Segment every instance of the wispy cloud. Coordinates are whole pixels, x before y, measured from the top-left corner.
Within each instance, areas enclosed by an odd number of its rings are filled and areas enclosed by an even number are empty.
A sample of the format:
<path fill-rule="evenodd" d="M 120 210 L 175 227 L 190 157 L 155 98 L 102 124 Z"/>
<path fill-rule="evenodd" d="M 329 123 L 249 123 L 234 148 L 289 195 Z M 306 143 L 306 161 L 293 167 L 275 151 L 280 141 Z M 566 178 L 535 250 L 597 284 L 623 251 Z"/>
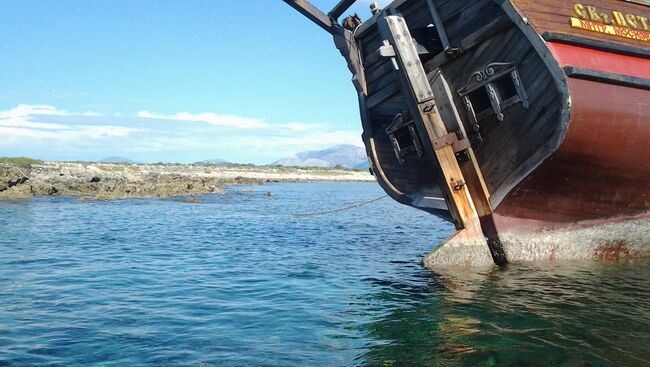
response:
<path fill-rule="evenodd" d="M 65 116 L 69 115 L 86 116 L 100 116 L 100 114 L 91 111 L 71 113 L 63 109 L 59 109 L 50 105 L 41 105 L 19 104 L 19 105 L 8 110 L 0 110 L 0 119 L 8 119 L 23 118 L 31 116 Z"/>
<path fill-rule="evenodd" d="M 66 124 L 43 121 L 49 118 L 60 118 L 65 117 L 72 121 L 78 118 L 98 117 L 102 115 L 91 112 L 83 112 L 79 113 L 71 112 L 48 105 L 34 105 L 22 104 L 7 110 L 0 110 L 0 133 L 6 138 L 16 137 L 40 140 L 63 140 L 67 141 L 83 139 L 99 139 L 109 137 L 124 137 L 140 129 L 122 126 L 77 124 Z"/>
<path fill-rule="evenodd" d="M 0 125 L 0 133 L 6 137 L 17 137 L 28 138 L 38 140 L 61 141 L 79 141 L 85 139 L 97 139 L 117 137 L 125 137 L 134 132 L 141 131 L 141 129 L 107 125 L 94 126 L 82 125 L 75 126 L 74 128 L 70 127 L 56 131 L 49 129 L 44 130 L 40 129 L 35 129 L 24 127 L 8 127 Z"/>
<path fill-rule="evenodd" d="M 47 105 L 29 105 L 21 104 L 11 109 L 0 111 L 0 126 L 5 127 L 17 127 L 39 129 L 67 129 L 69 126 L 61 124 L 46 123 L 30 121 L 33 116 L 62 116 L 66 114 L 66 111 L 56 109 L 55 107 Z"/>
<path fill-rule="evenodd" d="M 79 113 L 68 111 L 47 105 L 20 105 L 0 112 L 0 155 L 27 155 L 48 159 L 97 159 L 109 155 L 124 155 L 140 161 L 173 161 L 184 162 L 215 158 L 220 158 L 243 162 L 268 163 L 300 151 L 325 148 L 337 144 L 361 144 L 360 129 L 355 126 L 341 129 L 326 123 L 286 122 L 269 122 L 255 118 L 227 115 L 210 112 L 194 114 L 186 112 L 167 114 L 141 111 L 133 115 L 114 114 L 104 116 L 88 112 Z"/>
<path fill-rule="evenodd" d="M 170 115 L 158 114 L 145 111 L 141 111 L 136 114 L 140 118 L 164 120 L 171 120 L 189 122 L 198 122 L 207 123 L 216 126 L 226 126 L 245 129 L 258 128 L 263 128 L 269 126 L 263 121 L 257 119 L 228 115 L 221 115 L 211 112 L 194 114 L 186 112 L 182 112 Z"/>

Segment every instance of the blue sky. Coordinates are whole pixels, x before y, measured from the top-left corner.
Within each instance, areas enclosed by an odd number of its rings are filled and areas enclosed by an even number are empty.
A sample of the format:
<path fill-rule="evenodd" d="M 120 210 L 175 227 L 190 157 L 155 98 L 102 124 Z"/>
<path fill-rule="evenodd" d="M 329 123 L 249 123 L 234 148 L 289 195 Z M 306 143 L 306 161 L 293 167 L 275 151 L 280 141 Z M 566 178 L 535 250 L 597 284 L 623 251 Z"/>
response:
<path fill-rule="evenodd" d="M 51 160 L 94 160 L 116 155 L 146 162 L 188 162 L 216 158 L 237 162 L 268 163 L 296 152 L 323 148 L 336 144 L 362 144 L 356 95 L 345 62 L 334 47 L 330 36 L 279 0 L 148 1 L 68 1 L 2 0 L 0 7 L 0 156 L 26 156 Z M 369 16 L 369 0 L 360 0 L 354 9 L 365 19 Z M 314 4 L 323 9 L 330 9 L 337 1 L 315 0 Z"/>

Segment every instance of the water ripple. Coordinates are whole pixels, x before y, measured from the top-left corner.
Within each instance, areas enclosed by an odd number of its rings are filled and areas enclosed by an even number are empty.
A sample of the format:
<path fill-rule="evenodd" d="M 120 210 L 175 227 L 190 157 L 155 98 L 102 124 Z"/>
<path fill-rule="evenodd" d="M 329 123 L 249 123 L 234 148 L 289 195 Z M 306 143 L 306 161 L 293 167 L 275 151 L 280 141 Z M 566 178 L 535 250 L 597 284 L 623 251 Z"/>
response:
<path fill-rule="evenodd" d="M 81 202 L 66 197 L 0 204 L 0 365 L 106 365 L 331 366 L 638 366 L 650 365 L 650 262 L 644 261 L 610 263 L 563 263 L 510 266 L 477 274 L 432 274 L 419 267 L 420 257 L 452 231 L 449 225 L 433 217 L 385 199 L 360 208 L 330 215 L 297 218 L 292 213 L 322 211 L 382 194 L 374 184 L 285 184 L 260 187 L 231 187 L 226 195 L 205 195 L 200 205 L 174 200 L 129 200 L 110 202 Z"/>

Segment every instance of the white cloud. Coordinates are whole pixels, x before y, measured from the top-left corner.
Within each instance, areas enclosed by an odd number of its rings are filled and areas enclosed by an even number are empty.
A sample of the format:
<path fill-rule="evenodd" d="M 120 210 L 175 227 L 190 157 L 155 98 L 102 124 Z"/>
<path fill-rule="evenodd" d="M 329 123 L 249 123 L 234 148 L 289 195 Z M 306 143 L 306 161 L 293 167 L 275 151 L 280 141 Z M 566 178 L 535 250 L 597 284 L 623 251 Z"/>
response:
<path fill-rule="evenodd" d="M 70 129 L 72 127 L 65 124 L 42 122 L 34 121 L 35 118 L 46 116 L 101 116 L 95 112 L 73 113 L 69 113 L 68 111 L 60 109 L 50 105 L 37 105 L 21 104 L 13 108 L 6 110 L 0 110 L 0 126 L 5 127 L 14 127 L 35 129 L 60 130 Z"/>
<path fill-rule="evenodd" d="M 31 120 L 32 116 L 61 116 L 66 114 L 64 110 L 59 110 L 52 106 L 46 105 L 31 105 L 21 104 L 11 109 L 0 111 L 0 126 L 7 127 L 18 127 L 38 129 L 66 129 L 70 127 L 62 124 L 35 122 Z"/>
<path fill-rule="evenodd" d="M 172 115 L 157 114 L 146 111 L 141 111 L 137 113 L 137 117 L 149 119 L 170 120 L 192 122 L 201 122 L 210 124 L 216 126 L 225 126 L 245 129 L 258 128 L 263 128 L 269 126 L 263 121 L 258 119 L 227 115 L 220 115 L 212 112 L 193 114 L 186 112 L 177 113 Z"/>
<path fill-rule="evenodd" d="M 68 116 L 72 115 L 79 116 L 100 116 L 100 114 L 90 111 L 79 113 L 71 113 L 65 110 L 56 108 L 56 107 L 49 105 L 37 105 L 21 104 L 9 110 L 0 110 L 0 119 L 5 120 L 5 119 L 24 118 L 32 116 Z"/>
<path fill-rule="evenodd" d="M 117 137 L 125 137 L 141 129 L 122 126 L 78 124 L 74 125 L 48 122 L 42 120 L 51 117 L 67 117 L 72 121 L 79 117 L 97 117 L 101 115 L 92 112 L 74 113 L 48 105 L 37 105 L 21 104 L 13 108 L 6 110 L 0 110 L 0 131 L 6 143 L 10 141 L 15 143 L 17 139 L 28 140 L 41 140 L 70 142 L 87 139 L 97 139 Z"/>
<path fill-rule="evenodd" d="M 38 129 L 49 129 L 56 130 L 67 129 L 71 127 L 68 125 L 51 123 L 33 122 L 28 119 L 24 118 L 18 118 L 4 119 L 0 118 L 0 126 L 9 127 L 18 127 Z"/>
<path fill-rule="evenodd" d="M 57 115 L 59 116 L 68 114 L 65 110 L 60 110 L 53 106 L 47 105 L 35 105 L 21 104 L 11 109 L 0 111 L 0 119 L 6 119 L 26 117 L 36 115 Z"/>
<path fill-rule="evenodd" d="M 0 155 L 21 154 L 45 158 L 56 157 L 79 159 L 108 155 L 126 155 L 135 160 L 158 160 L 191 161 L 201 159 L 225 157 L 233 161 L 268 163 L 300 151 L 320 149 L 339 144 L 362 145 L 359 126 L 342 129 L 327 123 L 284 122 L 268 123 L 260 119 L 219 114 L 212 112 L 193 114 L 185 112 L 166 115 L 145 111 L 138 112 L 136 116 L 114 114 L 103 116 L 87 112 L 81 113 L 71 112 L 48 105 L 20 105 L 0 112 Z M 161 120 L 176 122 L 163 124 Z"/>
<path fill-rule="evenodd" d="M 9 127 L 0 126 L 0 133 L 3 137 L 3 139 L 6 143 L 7 139 L 19 137 L 22 138 L 35 138 L 39 136 L 39 131 L 30 129 L 23 128 Z"/>
<path fill-rule="evenodd" d="M 69 142 L 70 141 L 89 139 L 96 139 L 116 137 L 125 137 L 134 132 L 142 131 L 142 129 L 108 125 L 77 125 L 72 129 L 56 130 L 58 131 L 48 130 L 34 129 L 23 127 L 12 127 L 0 126 L 0 133 L 5 137 L 14 137 L 27 138 L 35 140 L 56 140 Z"/>
<path fill-rule="evenodd" d="M 125 137 L 133 133 L 137 132 L 146 131 L 144 129 L 127 127 L 123 126 L 103 125 L 80 125 L 75 128 L 79 128 L 77 135 L 80 137 L 86 137 L 96 139 L 111 137 Z"/>

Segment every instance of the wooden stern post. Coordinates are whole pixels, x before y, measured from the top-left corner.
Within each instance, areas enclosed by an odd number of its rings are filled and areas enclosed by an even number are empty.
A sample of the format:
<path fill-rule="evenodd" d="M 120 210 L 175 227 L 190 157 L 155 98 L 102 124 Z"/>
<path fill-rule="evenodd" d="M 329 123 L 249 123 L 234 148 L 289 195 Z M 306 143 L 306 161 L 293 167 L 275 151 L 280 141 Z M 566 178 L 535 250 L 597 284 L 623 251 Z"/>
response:
<path fill-rule="evenodd" d="M 465 238 L 487 241 L 494 262 L 499 265 L 505 264 L 507 260 L 495 229 L 491 228 L 491 210 L 487 194 L 473 152 L 468 147 L 469 164 L 464 164 L 462 170 L 451 143 L 444 143 L 450 135 L 434 100 L 434 94 L 419 57 L 417 49 L 404 18 L 398 15 L 387 15 L 380 18 L 377 24 L 385 45 L 378 50 L 382 56 L 391 58 L 403 92 L 410 94 L 405 96 L 420 131 L 426 131 L 430 144 L 424 144 L 430 154 L 436 158 L 439 167 L 438 172 L 442 190 L 457 228 L 462 232 Z M 477 196 L 473 201 L 472 195 Z"/>

